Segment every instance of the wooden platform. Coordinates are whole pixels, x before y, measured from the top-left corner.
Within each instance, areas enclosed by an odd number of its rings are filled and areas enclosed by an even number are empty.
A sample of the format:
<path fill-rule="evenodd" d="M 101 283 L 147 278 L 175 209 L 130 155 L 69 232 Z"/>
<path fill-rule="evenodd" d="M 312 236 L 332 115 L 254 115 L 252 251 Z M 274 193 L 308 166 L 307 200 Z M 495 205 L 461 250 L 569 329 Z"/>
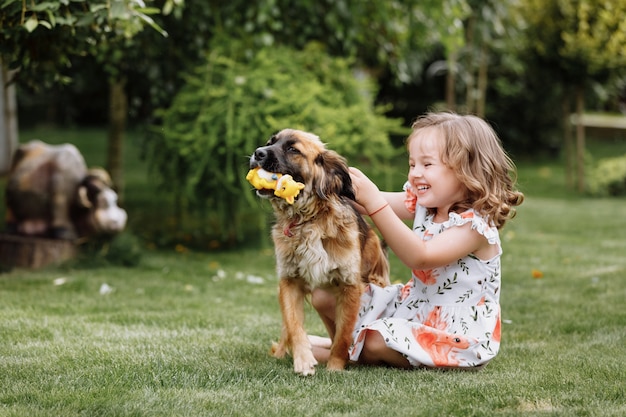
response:
<path fill-rule="evenodd" d="M 51 239 L 5 234 L 0 234 L 0 265 L 4 268 L 19 267 L 36 269 L 53 264 L 58 264 L 74 258 L 78 252 L 77 245 L 72 241 L 55 239 Z"/>
<path fill-rule="evenodd" d="M 626 129 L 626 116 L 617 114 L 597 113 L 584 113 L 581 118 L 582 124 L 586 127 L 610 129 L 622 130 Z M 578 122 L 578 118 L 576 114 L 570 114 L 570 122 L 575 126 Z"/>

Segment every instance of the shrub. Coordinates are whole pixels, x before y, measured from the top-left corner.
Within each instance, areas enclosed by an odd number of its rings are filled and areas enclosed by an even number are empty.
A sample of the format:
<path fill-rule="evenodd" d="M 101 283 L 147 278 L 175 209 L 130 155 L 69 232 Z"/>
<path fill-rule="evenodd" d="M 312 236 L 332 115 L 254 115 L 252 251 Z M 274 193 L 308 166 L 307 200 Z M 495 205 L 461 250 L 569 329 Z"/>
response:
<path fill-rule="evenodd" d="M 259 209 L 258 203 L 245 179 L 248 168 L 248 155 L 278 130 L 289 127 L 314 132 L 332 148 L 350 159 L 358 158 L 376 166 L 388 161 L 394 152 L 389 140 L 390 131 L 399 129 L 400 121 L 384 118 L 383 109 L 374 107 L 375 85 L 355 78 L 348 60 L 328 57 L 320 47 L 311 45 L 302 51 L 279 47 L 250 51 L 233 41 L 214 44 L 205 63 L 186 77 L 186 86 L 176 95 L 170 108 L 157 112 L 161 122 L 153 129 L 148 142 L 151 161 L 162 184 L 179 192 L 179 197 L 195 207 L 208 207 L 216 216 L 211 220 L 217 225 L 220 239 L 230 243 L 243 241 L 241 219 L 244 212 Z M 255 226 L 264 228 L 264 214 Z"/>
<path fill-rule="evenodd" d="M 130 232 L 125 231 L 121 233 L 113 236 L 106 236 L 94 237 L 81 244 L 79 255 L 75 260 L 69 262 L 70 266 L 81 268 L 94 268 L 112 265 L 128 267 L 134 267 L 138 266 L 143 256 L 142 244 L 138 238 Z"/>
<path fill-rule="evenodd" d="M 589 172 L 587 179 L 587 186 L 589 191 L 592 195 L 603 196 L 626 196 L 626 155 L 618 157 L 601 159 L 596 166 Z"/>

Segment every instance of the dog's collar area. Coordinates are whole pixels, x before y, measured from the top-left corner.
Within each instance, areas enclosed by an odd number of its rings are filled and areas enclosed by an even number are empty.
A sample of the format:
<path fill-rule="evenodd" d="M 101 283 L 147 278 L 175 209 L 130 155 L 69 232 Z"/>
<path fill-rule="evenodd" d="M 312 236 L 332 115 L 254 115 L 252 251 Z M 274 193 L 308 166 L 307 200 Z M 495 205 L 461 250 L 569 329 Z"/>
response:
<path fill-rule="evenodd" d="M 288 224 L 284 229 L 283 232 L 285 236 L 289 237 L 293 237 L 294 235 L 291 229 L 299 225 L 299 223 L 295 220 L 294 220 Z"/>

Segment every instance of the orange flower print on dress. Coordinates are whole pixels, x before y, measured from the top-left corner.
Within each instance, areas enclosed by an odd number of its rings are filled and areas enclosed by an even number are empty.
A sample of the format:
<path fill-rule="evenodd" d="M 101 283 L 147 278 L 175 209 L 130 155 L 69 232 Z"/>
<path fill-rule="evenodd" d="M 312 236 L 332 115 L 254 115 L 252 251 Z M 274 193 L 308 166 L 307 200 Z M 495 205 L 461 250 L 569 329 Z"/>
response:
<path fill-rule="evenodd" d="M 414 287 L 413 280 L 409 280 L 402 288 L 400 296 L 400 300 L 402 301 L 406 299 L 410 294 L 411 289 Z"/>
<path fill-rule="evenodd" d="M 365 339 L 367 334 L 369 331 L 367 330 L 363 330 L 365 331 L 361 331 L 356 340 L 354 340 L 354 341 L 350 347 L 350 355 L 355 350 L 356 346 L 364 342 Z"/>
<path fill-rule="evenodd" d="M 500 315 L 498 315 L 498 316 L 495 327 L 493 331 L 493 333 L 492 337 L 494 341 L 499 343 L 501 340 L 501 322 Z"/>
<path fill-rule="evenodd" d="M 434 366 L 455 366 L 459 364 L 453 349 L 459 350 L 466 349 L 471 345 L 468 339 L 459 335 L 447 333 L 447 322 L 441 315 L 441 307 L 437 306 L 431 311 L 423 322 L 424 326 L 417 328 L 413 328 L 412 332 L 415 339 L 422 348 L 432 358 Z"/>
<path fill-rule="evenodd" d="M 448 325 L 445 319 L 441 315 L 441 306 L 436 306 L 428 315 L 423 322 L 424 325 L 430 327 L 440 330 L 446 330 Z"/>
<path fill-rule="evenodd" d="M 359 334 L 358 338 L 355 342 L 355 344 L 357 344 L 363 342 L 368 332 L 366 329 L 365 331 L 363 331 Z"/>
<path fill-rule="evenodd" d="M 467 349 L 470 345 L 468 339 L 460 335 L 450 334 L 443 331 L 424 326 L 411 330 L 415 339 L 422 348 L 432 359 L 434 366 L 458 366 L 459 362 L 456 358 L 455 350 L 460 350 Z"/>
<path fill-rule="evenodd" d="M 415 213 L 416 211 L 417 197 L 412 191 L 410 187 L 406 187 L 405 190 L 406 194 L 404 202 L 405 206 L 410 213 Z"/>
<path fill-rule="evenodd" d="M 428 285 L 432 285 L 436 283 L 437 281 L 438 274 L 436 274 L 433 269 L 429 270 L 412 270 L 413 273 L 423 284 Z"/>

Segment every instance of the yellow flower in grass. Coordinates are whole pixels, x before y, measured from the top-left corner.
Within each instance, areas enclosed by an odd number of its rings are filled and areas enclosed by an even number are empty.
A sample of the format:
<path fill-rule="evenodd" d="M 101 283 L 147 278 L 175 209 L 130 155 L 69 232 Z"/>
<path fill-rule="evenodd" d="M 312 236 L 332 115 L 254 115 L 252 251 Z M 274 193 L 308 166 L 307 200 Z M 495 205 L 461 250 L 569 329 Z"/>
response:
<path fill-rule="evenodd" d="M 544 275 L 542 271 L 537 269 L 532 269 L 531 273 L 533 278 L 536 279 L 540 279 L 544 277 Z"/>

